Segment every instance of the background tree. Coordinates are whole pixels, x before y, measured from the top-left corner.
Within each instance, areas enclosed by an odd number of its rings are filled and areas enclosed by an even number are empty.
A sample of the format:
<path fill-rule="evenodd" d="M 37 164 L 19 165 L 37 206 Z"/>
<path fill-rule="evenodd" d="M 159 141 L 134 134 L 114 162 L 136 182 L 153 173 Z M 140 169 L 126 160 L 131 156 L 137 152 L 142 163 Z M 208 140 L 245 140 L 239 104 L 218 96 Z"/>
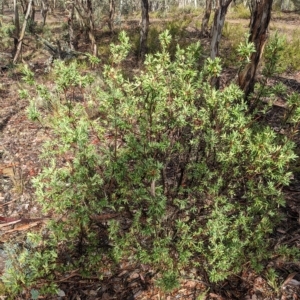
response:
<path fill-rule="evenodd" d="M 43 26 L 45 25 L 46 21 L 47 15 L 49 8 L 48 0 L 41 0 L 41 12 L 43 19 Z"/>
<path fill-rule="evenodd" d="M 212 8 L 212 4 L 213 0 L 206 0 L 206 3 L 204 15 L 202 20 L 201 31 L 201 36 L 203 37 L 209 35 L 208 23 L 210 18 Z"/>
<path fill-rule="evenodd" d="M 139 61 L 140 61 L 144 60 L 146 52 L 147 52 L 147 39 L 149 28 L 149 5 L 148 0 L 141 0 L 141 6 L 142 16 L 140 32 L 140 38 L 139 57 Z"/>
<path fill-rule="evenodd" d="M 75 39 L 74 26 L 74 2 L 72 2 L 67 5 L 68 15 L 68 32 L 69 38 L 68 45 L 71 50 L 76 50 L 78 45 L 78 42 L 76 38 Z"/>
<path fill-rule="evenodd" d="M 211 59 L 215 59 L 219 54 L 219 45 L 221 37 L 227 11 L 228 7 L 232 1 L 233 0 L 219 0 L 219 3 L 217 8 L 215 12 L 212 28 L 211 49 L 210 55 Z"/>
<path fill-rule="evenodd" d="M 18 39 L 20 34 L 20 28 L 19 13 L 17 0 L 14 0 L 13 9 L 14 7 L 14 24 L 15 28 L 14 33 L 14 44 L 13 57 L 16 54 L 17 50 L 18 43 Z"/>
<path fill-rule="evenodd" d="M 253 92 L 254 88 L 256 71 L 266 42 L 268 37 L 268 28 L 271 16 L 271 12 L 273 0 L 252 0 L 252 4 L 253 10 L 251 15 L 250 30 L 249 42 L 253 42 L 255 48 L 255 52 L 251 54 L 250 61 L 245 67 L 238 75 L 238 83 L 241 88 L 244 92 L 246 98 L 248 98 L 249 94 Z"/>
<path fill-rule="evenodd" d="M 30 13 L 32 8 L 32 4 L 33 0 L 30 0 L 27 7 L 27 11 L 24 20 L 21 32 L 20 31 L 20 35 L 18 39 L 18 42 L 15 55 L 14 56 L 13 63 L 16 63 L 18 59 L 21 52 L 23 41 L 25 34 L 25 32 L 28 20 L 30 16 Z"/>
<path fill-rule="evenodd" d="M 94 56 L 97 56 L 98 48 L 96 43 L 95 32 L 95 26 L 93 9 L 93 5 L 92 0 L 88 0 L 84 1 L 75 0 L 74 5 L 74 7 L 76 11 L 76 16 L 79 20 L 82 28 L 85 31 L 88 38 L 91 44 L 91 46 L 92 52 Z"/>
<path fill-rule="evenodd" d="M 114 24 L 115 8 L 115 0 L 110 0 L 109 3 L 109 14 L 108 25 L 111 33 L 113 33 L 114 29 Z"/>
<path fill-rule="evenodd" d="M 228 7 L 232 1 L 233 0 L 219 0 L 219 5 L 216 10 L 215 12 L 214 19 L 212 27 L 212 33 L 210 49 L 210 57 L 213 61 L 219 54 L 219 44 L 221 39 L 223 26 L 224 26 L 225 19 Z M 217 88 L 219 87 L 219 77 L 218 75 L 211 77 L 211 84 Z"/>

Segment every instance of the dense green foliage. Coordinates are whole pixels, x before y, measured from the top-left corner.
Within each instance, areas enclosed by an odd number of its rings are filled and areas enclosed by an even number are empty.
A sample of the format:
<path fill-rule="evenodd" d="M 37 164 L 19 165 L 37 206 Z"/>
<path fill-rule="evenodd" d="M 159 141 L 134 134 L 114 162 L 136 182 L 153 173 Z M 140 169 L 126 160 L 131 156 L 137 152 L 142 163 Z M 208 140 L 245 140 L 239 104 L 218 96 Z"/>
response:
<path fill-rule="evenodd" d="M 217 282 L 240 272 L 245 264 L 259 271 L 264 267 L 263 263 L 271 254 L 268 236 L 280 218 L 278 207 L 284 205 L 281 187 L 288 184 L 291 175 L 288 171 L 290 162 L 296 157 L 293 151 L 293 144 L 286 136 L 277 133 L 270 127 L 254 120 L 258 117 L 249 112 L 240 89 L 233 83 L 222 90 L 216 90 L 209 85 L 211 78 L 220 74 L 220 60 L 207 60 L 201 68 L 198 64 L 201 48 L 199 44 L 190 45 L 185 51 L 177 47 L 175 59 L 171 60 L 167 50 L 171 37 L 165 32 L 160 37 L 162 51 L 146 58 L 145 70 L 131 80 L 125 79 L 121 65 L 130 48 L 125 32 L 120 34 L 121 44 L 111 46 L 112 64 L 104 66 L 102 79 L 80 74 L 79 66 L 75 62 L 68 65 L 57 63 L 54 68 L 55 80 L 55 91 L 33 82 L 31 73 L 27 70 L 27 81 L 36 86 L 37 98 L 32 100 L 28 112 L 31 119 L 41 122 L 49 131 L 51 138 L 44 146 L 42 157 L 44 168 L 34 180 L 37 200 L 43 208 L 44 214 L 53 214 L 53 221 L 49 222 L 42 235 L 30 235 L 24 250 L 18 253 L 19 259 L 7 267 L 3 279 L 11 292 L 17 293 L 26 287 L 35 287 L 35 282 L 43 278 L 49 281 L 42 281 L 48 289 L 42 292 L 54 291 L 55 286 L 48 286 L 55 273 L 79 268 L 83 275 L 93 274 L 102 277 L 104 270 L 125 259 L 133 263 L 141 263 L 152 266 L 161 276 L 158 284 L 168 291 L 177 286 L 180 269 L 195 267 L 207 274 L 211 282 Z M 43 102 L 42 110 L 37 107 L 37 99 Z M 14 276 L 21 269 L 23 275 Z"/>

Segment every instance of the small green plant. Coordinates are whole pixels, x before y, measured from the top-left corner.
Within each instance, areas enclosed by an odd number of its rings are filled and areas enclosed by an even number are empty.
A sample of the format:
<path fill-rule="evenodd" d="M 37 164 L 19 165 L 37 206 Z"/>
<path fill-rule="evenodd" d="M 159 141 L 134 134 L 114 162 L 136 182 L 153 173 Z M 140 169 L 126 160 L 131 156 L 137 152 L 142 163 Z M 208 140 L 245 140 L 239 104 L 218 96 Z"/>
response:
<path fill-rule="evenodd" d="M 274 292 L 278 295 L 280 291 L 281 285 L 278 278 L 278 274 L 276 272 L 273 268 L 268 268 L 268 270 L 266 272 L 266 278 L 268 285 L 272 288 Z"/>
<path fill-rule="evenodd" d="M 178 287 L 179 286 L 178 275 L 175 273 L 171 271 L 167 272 L 158 280 L 158 286 L 159 286 L 164 290 L 167 292 L 171 291 Z"/>
<path fill-rule="evenodd" d="M 296 262 L 297 261 L 300 259 L 300 249 L 295 246 L 291 247 L 286 245 L 281 245 L 276 249 L 275 254 L 280 256 L 285 260 L 290 261 L 292 260 Z"/>
<path fill-rule="evenodd" d="M 198 42 L 183 49 L 177 45 L 173 60 L 168 50 L 172 38 L 166 31 L 160 35 L 161 51 L 147 56 L 143 72 L 131 80 L 125 78 L 121 63 L 130 50 L 129 39 L 123 31 L 120 35 L 120 44 L 111 46 L 112 55 L 111 62 L 103 68 L 103 84 L 97 87 L 94 100 L 87 94 L 94 78 L 81 74 L 76 63 L 69 64 L 57 63 L 54 68 L 57 105 L 55 112 L 50 112 L 41 119 L 52 129 L 48 133 L 53 138 L 45 143 L 42 154 L 43 170 L 33 181 L 37 199 L 46 214 L 52 213 L 54 219 L 47 224 L 48 234 L 35 239 L 38 243 L 20 250 L 16 249 L 9 268 L 4 275 L 5 282 L 14 293 L 20 292 L 19 283 L 23 290 L 37 289 L 37 282 L 43 278 L 43 290 L 38 290 L 39 294 L 56 291 L 54 285 L 47 286 L 58 272 L 67 272 L 75 268 L 80 270 L 82 276 L 92 275 L 101 278 L 104 270 L 113 266 L 125 258 L 134 265 L 142 263 L 150 266 L 159 273 L 157 284 L 167 291 L 177 287 L 180 271 L 184 268 L 198 268 L 205 272 L 211 282 L 218 282 L 233 274 L 238 274 L 246 264 L 258 271 L 263 269 L 263 262 L 273 255 L 268 238 L 280 218 L 278 207 L 285 205 L 281 188 L 290 182 L 289 166 L 296 157 L 293 144 L 288 137 L 277 133 L 271 128 L 255 121 L 255 116 L 249 112 L 241 90 L 233 83 L 221 90 L 212 89 L 210 80 L 221 72 L 220 60 L 207 60 L 202 68 L 198 69 L 198 61 L 202 50 Z M 91 119 L 85 110 L 91 100 L 98 114 Z M 63 255 L 77 258 L 67 265 L 59 264 Z M 291 113 L 295 121 L 299 118 L 299 111 L 296 107 Z M 29 106 L 28 113 L 35 116 L 36 108 Z M 23 269 L 36 270 L 19 274 L 21 262 Z M 47 97 L 47 93 L 41 93 L 37 87 L 38 95 Z M 78 94 L 82 95 L 79 102 Z"/>

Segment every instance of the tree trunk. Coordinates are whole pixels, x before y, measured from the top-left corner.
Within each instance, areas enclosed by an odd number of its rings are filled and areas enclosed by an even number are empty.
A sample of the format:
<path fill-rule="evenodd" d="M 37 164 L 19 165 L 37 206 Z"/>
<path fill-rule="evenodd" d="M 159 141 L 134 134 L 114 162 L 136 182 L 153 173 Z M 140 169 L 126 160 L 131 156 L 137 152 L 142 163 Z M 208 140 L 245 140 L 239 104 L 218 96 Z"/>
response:
<path fill-rule="evenodd" d="M 139 56 L 139 60 L 140 62 L 144 60 L 147 50 L 147 40 L 149 28 L 149 5 L 148 0 L 141 0 L 142 18 L 141 22 L 140 37 L 140 43 Z"/>
<path fill-rule="evenodd" d="M 19 14 L 17 0 L 14 0 L 14 27 L 15 25 L 14 34 L 14 44 L 13 57 L 14 57 L 17 51 L 18 41 L 20 33 L 20 27 Z"/>
<path fill-rule="evenodd" d="M 214 17 L 214 21 L 212 29 L 211 47 L 211 51 L 210 56 L 213 61 L 219 54 L 219 44 L 221 37 L 227 11 L 229 4 L 233 1 L 231 0 L 219 0 L 219 7 L 216 9 Z M 218 89 L 219 87 L 220 78 L 218 77 L 213 77 L 211 80 L 211 85 Z"/>
<path fill-rule="evenodd" d="M 93 15 L 92 2 L 91 0 L 87 0 L 86 2 L 86 6 L 81 2 L 77 0 L 76 3 L 75 7 L 77 14 L 78 18 L 79 18 L 82 25 L 83 25 L 87 35 L 91 43 L 92 52 L 94 56 L 97 56 L 98 52 L 95 35 L 95 31 L 94 24 Z"/>
<path fill-rule="evenodd" d="M 45 26 L 47 15 L 49 9 L 48 0 L 41 0 L 41 12 L 43 19 L 43 26 Z"/>
<path fill-rule="evenodd" d="M 270 21 L 272 4 L 273 0 L 253 0 L 253 10 L 251 18 L 250 27 L 250 32 L 249 41 L 254 43 L 256 52 L 251 54 L 250 63 L 238 74 L 238 83 L 241 88 L 244 92 L 246 99 L 254 90 L 255 78 L 257 67 L 259 63 L 266 41 L 268 37 L 268 26 Z"/>
<path fill-rule="evenodd" d="M 27 3 L 26 0 L 20 0 L 21 5 L 24 16 L 26 13 L 27 8 L 26 10 L 27 7 Z"/>
<path fill-rule="evenodd" d="M 4 9 L 4 0 L 1 0 L 0 3 L 0 15 L 3 15 Z"/>
<path fill-rule="evenodd" d="M 35 8 L 35 4 L 34 0 L 32 1 L 32 5 L 29 17 L 29 30 L 32 34 L 34 32 L 35 18 L 35 12 L 36 12 Z"/>
<path fill-rule="evenodd" d="M 92 51 L 94 56 L 97 56 L 98 54 L 98 50 L 96 42 L 95 33 L 94 34 L 95 30 L 93 15 L 92 0 L 87 0 L 88 17 L 88 21 L 89 25 L 88 26 L 88 32 L 89 38 L 91 42 Z"/>
<path fill-rule="evenodd" d="M 19 38 L 18 41 L 17 49 L 14 57 L 13 61 L 14 65 L 17 61 L 21 51 L 26 28 L 28 19 L 30 15 L 31 8 L 33 0 L 30 0 L 27 7 L 27 10 L 23 24 L 21 33 Z"/>
<path fill-rule="evenodd" d="M 204 16 L 202 20 L 201 32 L 201 36 L 204 37 L 209 35 L 208 25 L 211 13 L 212 7 L 212 1 L 214 0 L 206 0 L 206 4 Z"/>
<path fill-rule="evenodd" d="M 115 7 L 115 2 L 114 0 L 110 0 L 110 4 L 109 15 L 108 25 L 110 30 L 110 33 L 113 34 L 114 30 L 114 23 Z"/>
<path fill-rule="evenodd" d="M 77 50 L 78 43 L 76 38 L 75 37 L 73 25 L 74 19 L 74 4 L 73 2 L 68 5 L 70 5 L 69 9 L 68 24 L 69 42 L 69 48 L 72 50 Z"/>
<path fill-rule="evenodd" d="M 215 59 L 219 54 L 219 44 L 221 37 L 227 11 L 229 4 L 233 1 L 231 0 L 219 0 L 219 7 L 216 9 L 214 17 L 214 21 L 212 29 L 211 50 L 211 56 L 210 54 L 211 59 Z"/>

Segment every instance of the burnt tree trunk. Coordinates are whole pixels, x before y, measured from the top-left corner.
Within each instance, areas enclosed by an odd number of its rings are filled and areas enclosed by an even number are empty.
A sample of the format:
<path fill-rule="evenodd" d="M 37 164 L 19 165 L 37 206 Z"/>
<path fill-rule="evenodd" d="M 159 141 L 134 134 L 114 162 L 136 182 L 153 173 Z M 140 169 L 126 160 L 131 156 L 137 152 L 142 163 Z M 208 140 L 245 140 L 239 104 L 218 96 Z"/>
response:
<path fill-rule="evenodd" d="M 254 91 L 255 77 L 257 68 L 266 42 L 268 37 L 268 28 L 271 16 L 271 12 L 272 4 L 273 0 L 251 0 L 253 1 L 252 5 L 253 9 L 251 17 L 250 28 L 250 32 L 249 41 L 254 43 L 256 52 L 251 54 L 250 63 L 246 65 L 244 69 L 239 73 L 238 78 L 238 83 L 241 88 L 244 92 L 246 98 Z"/>
<path fill-rule="evenodd" d="M 214 0 L 206 0 L 206 4 L 205 11 L 202 21 L 201 30 L 201 36 L 204 37 L 209 35 L 209 32 L 208 25 L 211 13 L 212 7 L 212 1 Z"/>
<path fill-rule="evenodd" d="M 140 34 L 140 41 L 139 56 L 139 60 L 140 62 L 144 60 L 147 50 L 147 40 L 149 28 L 149 5 L 148 0 L 141 0 L 141 4 L 142 16 Z"/>

